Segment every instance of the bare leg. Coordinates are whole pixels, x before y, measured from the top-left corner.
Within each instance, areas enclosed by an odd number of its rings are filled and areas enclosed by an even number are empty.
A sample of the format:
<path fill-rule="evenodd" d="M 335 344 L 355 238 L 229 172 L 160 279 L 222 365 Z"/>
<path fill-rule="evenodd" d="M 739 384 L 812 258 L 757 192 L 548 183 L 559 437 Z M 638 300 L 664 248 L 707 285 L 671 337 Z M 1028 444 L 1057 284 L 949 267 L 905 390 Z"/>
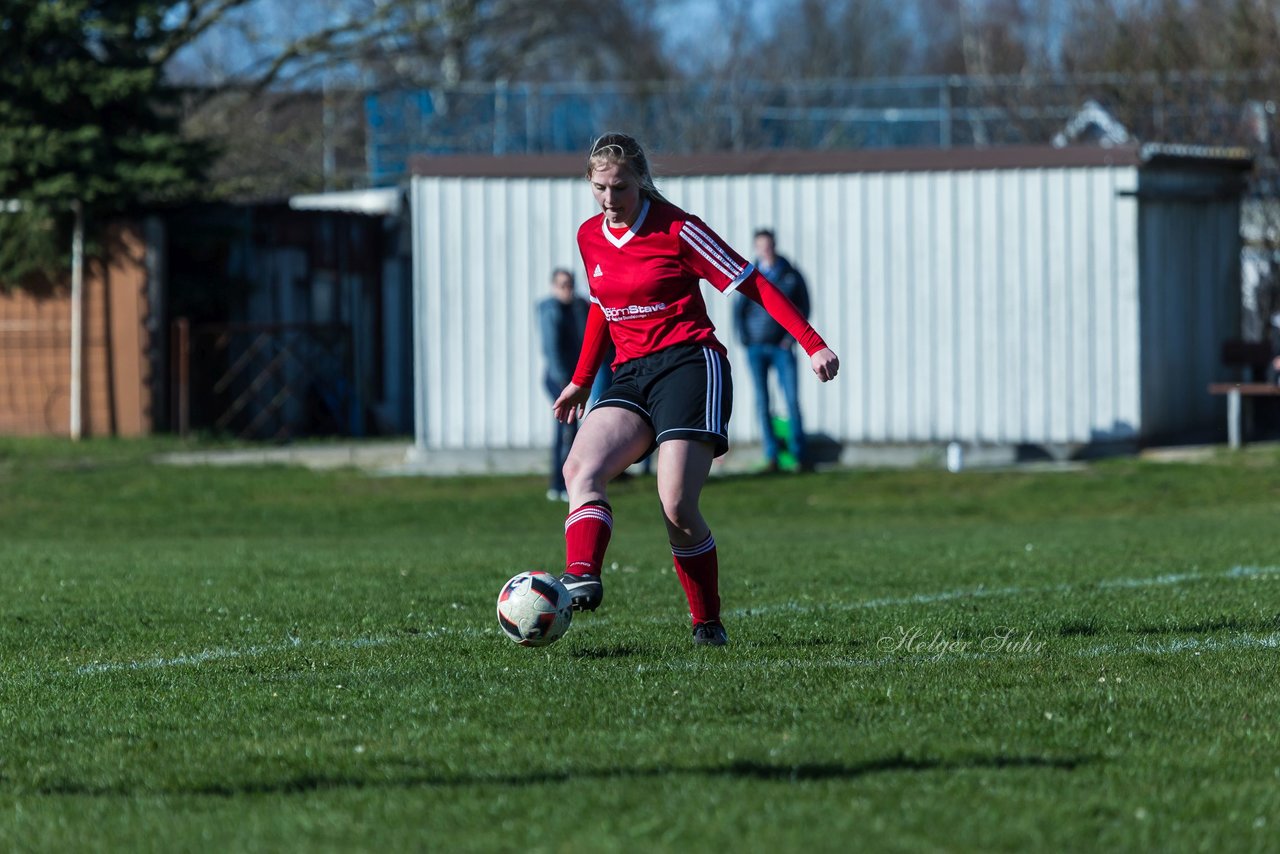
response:
<path fill-rule="evenodd" d="M 570 499 L 570 509 L 577 509 L 589 501 L 606 501 L 606 485 L 639 458 L 651 444 L 654 436 L 652 428 L 636 412 L 618 407 L 605 407 L 593 410 L 582 424 L 564 466 L 565 479 Z"/>
<path fill-rule="evenodd" d="M 661 444 L 657 469 L 658 490 L 670 541 L 676 547 L 692 546 L 705 540 L 710 532 L 699 508 L 700 494 L 708 477 L 714 457 L 714 447 L 711 443 L 688 440 L 673 440 Z"/>

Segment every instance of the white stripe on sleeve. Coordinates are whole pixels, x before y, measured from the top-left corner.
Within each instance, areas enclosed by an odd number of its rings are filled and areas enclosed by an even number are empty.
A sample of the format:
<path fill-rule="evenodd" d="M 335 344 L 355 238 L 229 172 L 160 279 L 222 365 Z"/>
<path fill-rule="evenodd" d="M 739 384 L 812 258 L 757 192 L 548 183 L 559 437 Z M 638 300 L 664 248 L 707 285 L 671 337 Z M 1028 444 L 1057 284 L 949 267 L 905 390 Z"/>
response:
<path fill-rule="evenodd" d="M 715 238 L 712 234 L 690 221 L 686 221 L 683 226 L 689 229 L 709 250 L 722 259 L 726 266 L 732 269 L 738 269 L 739 265 L 732 252 Z"/>
<path fill-rule="evenodd" d="M 748 264 L 736 278 L 725 287 L 723 293 L 729 294 L 737 290 L 750 276 L 756 269 L 753 264 Z"/>
<path fill-rule="evenodd" d="M 699 234 L 695 228 L 686 223 L 679 235 L 705 258 L 728 280 L 735 280 L 741 271 L 737 264 L 727 259 L 715 249 L 716 247 Z"/>

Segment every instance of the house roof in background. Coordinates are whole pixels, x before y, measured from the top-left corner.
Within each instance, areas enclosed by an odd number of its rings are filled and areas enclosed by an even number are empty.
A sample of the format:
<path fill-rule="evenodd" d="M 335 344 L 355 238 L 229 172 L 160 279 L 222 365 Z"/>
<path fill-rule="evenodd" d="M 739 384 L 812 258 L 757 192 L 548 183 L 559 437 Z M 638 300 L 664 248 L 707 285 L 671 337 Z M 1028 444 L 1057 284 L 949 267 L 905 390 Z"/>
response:
<path fill-rule="evenodd" d="M 401 212 L 403 193 L 398 187 L 296 195 L 289 198 L 288 205 L 290 209 L 302 211 L 326 211 L 361 214 L 376 216 L 395 216 Z"/>

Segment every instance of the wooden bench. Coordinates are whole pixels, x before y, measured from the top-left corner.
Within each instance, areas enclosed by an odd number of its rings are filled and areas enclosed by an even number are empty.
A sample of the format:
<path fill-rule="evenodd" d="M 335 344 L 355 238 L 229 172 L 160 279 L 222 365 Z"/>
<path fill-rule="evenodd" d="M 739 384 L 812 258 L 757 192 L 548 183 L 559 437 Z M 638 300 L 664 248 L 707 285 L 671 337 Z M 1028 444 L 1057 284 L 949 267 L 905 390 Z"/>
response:
<path fill-rule="evenodd" d="M 1246 381 L 1211 383 L 1208 392 L 1213 395 L 1225 395 L 1227 399 L 1228 440 L 1231 448 L 1239 448 L 1242 443 L 1242 421 L 1243 399 L 1254 397 L 1280 397 L 1280 386 L 1262 381 L 1267 375 L 1268 366 L 1272 358 L 1271 348 L 1268 342 L 1236 340 L 1229 340 L 1223 343 L 1221 355 L 1223 365 L 1240 369 Z"/>
<path fill-rule="evenodd" d="M 1209 394 L 1227 396 L 1227 421 L 1229 446 L 1234 449 L 1240 448 L 1242 443 L 1241 428 L 1243 397 L 1280 397 L 1280 385 L 1264 383 L 1214 383 L 1209 386 Z"/>

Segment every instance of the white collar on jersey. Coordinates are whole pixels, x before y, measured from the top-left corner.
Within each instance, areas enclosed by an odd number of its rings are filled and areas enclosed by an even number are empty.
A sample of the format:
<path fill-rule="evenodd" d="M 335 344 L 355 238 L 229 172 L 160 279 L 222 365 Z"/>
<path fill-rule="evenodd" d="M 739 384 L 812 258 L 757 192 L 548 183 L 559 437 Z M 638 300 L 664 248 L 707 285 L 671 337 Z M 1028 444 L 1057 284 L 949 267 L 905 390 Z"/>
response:
<path fill-rule="evenodd" d="M 615 247 L 621 248 L 634 236 L 641 226 L 650 208 L 650 200 L 646 197 L 636 221 L 618 238 L 608 224 L 606 218 L 602 217 L 602 227 L 604 235 Z"/>

